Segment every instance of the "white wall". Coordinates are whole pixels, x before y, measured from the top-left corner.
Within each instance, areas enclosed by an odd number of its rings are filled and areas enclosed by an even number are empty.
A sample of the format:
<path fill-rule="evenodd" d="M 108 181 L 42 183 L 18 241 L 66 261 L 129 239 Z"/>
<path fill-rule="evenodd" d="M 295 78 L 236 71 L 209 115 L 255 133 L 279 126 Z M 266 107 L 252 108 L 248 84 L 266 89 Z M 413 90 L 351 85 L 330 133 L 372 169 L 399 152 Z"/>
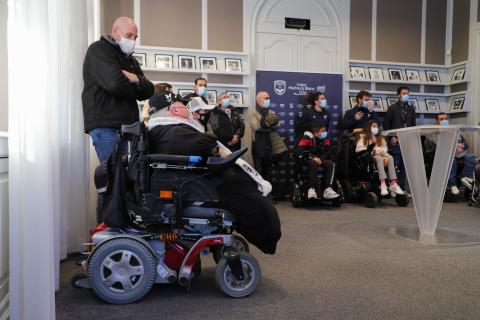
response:
<path fill-rule="evenodd" d="M 8 131 L 8 97 L 7 56 L 7 0 L 0 0 L 0 131 Z"/>
<path fill-rule="evenodd" d="M 9 275 L 8 271 L 9 265 L 9 235 L 8 228 L 9 224 L 8 205 L 8 159 L 6 158 L 8 154 L 7 145 L 7 139 L 4 134 L 0 134 L 0 319 L 5 319 L 8 317 L 9 299 L 8 291 L 9 289 Z"/>

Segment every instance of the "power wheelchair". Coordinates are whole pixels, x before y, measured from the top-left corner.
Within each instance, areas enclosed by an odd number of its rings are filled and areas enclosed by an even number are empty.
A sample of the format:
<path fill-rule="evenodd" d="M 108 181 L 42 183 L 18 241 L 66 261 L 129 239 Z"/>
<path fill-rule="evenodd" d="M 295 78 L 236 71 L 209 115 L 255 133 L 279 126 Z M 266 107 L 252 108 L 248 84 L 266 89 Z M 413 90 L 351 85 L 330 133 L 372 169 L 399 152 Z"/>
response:
<path fill-rule="evenodd" d="M 373 145 L 368 148 L 365 152 L 355 153 L 355 135 L 345 135 L 341 137 L 342 147 L 338 163 L 342 164 L 338 169 L 337 174 L 343 188 L 345 202 L 363 202 L 369 208 L 374 208 L 384 199 L 393 198 L 390 194 L 386 196 L 380 195 L 380 183 L 378 173 L 375 162 L 371 156 L 373 149 Z M 396 195 L 393 197 L 397 205 L 401 207 L 407 206 L 410 200 L 407 194 L 402 195 Z"/>
<path fill-rule="evenodd" d="M 136 228 L 108 228 L 103 224 L 91 231 L 91 242 L 83 245 L 82 252 L 88 256 L 82 263 L 88 274 L 78 274 L 71 281 L 75 287 L 90 288 L 104 301 L 114 304 L 128 304 L 138 301 L 147 294 L 155 283 L 177 283 L 181 286 L 188 287 L 193 278 L 200 274 L 200 256 L 212 253 L 217 264 L 215 275 L 216 286 L 227 296 L 238 298 L 250 295 L 257 287 L 261 280 L 261 272 L 259 264 L 255 258 L 248 253 L 248 244 L 242 237 L 233 234 L 236 227 L 236 218 L 226 210 L 214 207 L 219 200 L 219 196 L 216 186 L 223 170 L 235 165 L 235 161 L 246 152 L 246 147 L 224 158 L 212 157 L 205 160 L 197 156 L 186 156 L 159 154 L 149 154 L 147 130 L 141 121 L 132 125 L 123 125 L 116 141 L 127 139 L 130 143 L 130 153 L 128 161 L 114 152 L 111 159 L 116 158 L 125 169 L 126 177 L 125 205 L 131 224 Z M 107 179 L 96 179 L 98 189 L 107 190 L 114 188 Z"/>
<path fill-rule="evenodd" d="M 318 166 L 317 173 L 317 199 L 308 199 L 308 167 L 302 156 L 299 156 L 292 153 L 293 173 L 293 182 L 290 196 L 291 200 L 292 206 L 296 208 L 304 206 L 311 206 L 328 205 L 334 207 L 341 207 L 343 200 L 343 190 L 341 185 L 335 176 L 334 178 L 333 188 L 340 196 L 334 199 L 323 199 L 323 189 L 322 187 L 324 179 L 324 168 Z"/>

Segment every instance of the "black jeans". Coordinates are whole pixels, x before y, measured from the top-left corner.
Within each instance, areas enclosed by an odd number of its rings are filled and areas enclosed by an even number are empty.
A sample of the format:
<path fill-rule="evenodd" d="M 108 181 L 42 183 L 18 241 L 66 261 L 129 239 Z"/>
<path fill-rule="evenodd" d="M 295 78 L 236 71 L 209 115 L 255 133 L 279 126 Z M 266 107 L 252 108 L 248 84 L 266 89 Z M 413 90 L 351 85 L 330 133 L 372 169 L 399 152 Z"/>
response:
<path fill-rule="evenodd" d="M 320 167 L 324 168 L 323 181 L 323 188 L 331 187 L 333 183 L 333 180 L 335 172 L 335 165 L 333 161 L 327 160 L 322 160 Z M 308 184 L 309 188 L 313 188 L 317 189 L 318 185 L 318 166 L 316 162 L 309 158 L 308 163 Z"/>

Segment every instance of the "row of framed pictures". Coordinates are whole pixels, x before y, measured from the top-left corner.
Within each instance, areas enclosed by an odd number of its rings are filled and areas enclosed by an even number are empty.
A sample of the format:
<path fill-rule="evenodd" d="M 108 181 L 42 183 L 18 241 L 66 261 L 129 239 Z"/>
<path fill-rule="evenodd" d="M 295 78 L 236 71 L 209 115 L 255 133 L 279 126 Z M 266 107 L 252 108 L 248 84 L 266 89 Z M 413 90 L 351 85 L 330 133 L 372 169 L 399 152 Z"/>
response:
<path fill-rule="evenodd" d="M 155 68 L 164 69 L 174 69 L 174 62 L 173 55 L 163 54 L 155 54 Z M 179 55 L 177 61 L 177 68 L 183 70 L 197 70 L 196 61 L 196 56 Z M 217 71 L 217 59 L 214 57 L 199 57 L 199 70 L 208 71 Z M 242 59 L 225 58 L 225 71 L 230 72 L 242 72 Z M 146 68 L 146 53 L 134 53 L 133 55 L 137 60 L 142 68 Z"/>
<path fill-rule="evenodd" d="M 393 97 L 389 97 L 385 98 L 385 102 L 382 97 L 372 97 L 373 109 L 376 111 L 386 111 L 389 107 L 397 102 L 399 98 Z M 441 111 L 440 106 L 438 99 L 424 99 L 425 106 L 424 110 L 429 111 Z M 451 100 L 450 111 L 462 111 L 464 106 L 465 97 L 458 97 Z M 420 108 L 419 102 L 417 98 L 410 98 L 409 103 L 414 106 L 416 111 L 421 111 Z M 351 108 L 356 107 L 356 96 L 350 96 L 350 104 Z"/>
<path fill-rule="evenodd" d="M 236 105 L 243 105 L 243 92 L 241 91 L 227 91 L 231 104 Z M 213 105 L 217 105 L 217 91 L 215 90 L 206 90 L 205 93 L 205 97 L 207 100 L 208 104 Z M 192 89 L 178 89 L 178 94 L 183 97 L 187 95 L 196 92 Z"/>
<path fill-rule="evenodd" d="M 421 82 L 420 70 L 407 69 L 403 70 L 401 69 L 389 68 L 388 71 L 389 79 L 384 79 L 384 73 L 382 68 L 370 67 L 367 68 L 358 66 L 350 66 L 350 74 L 351 80 L 375 80 L 379 81 L 384 80 L 403 81 L 408 82 Z M 426 82 L 431 83 L 441 83 L 441 80 L 439 72 L 434 70 L 425 70 L 425 74 Z M 451 82 L 456 82 L 464 80 L 466 70 L 464 67 L 453 71 Z"/>

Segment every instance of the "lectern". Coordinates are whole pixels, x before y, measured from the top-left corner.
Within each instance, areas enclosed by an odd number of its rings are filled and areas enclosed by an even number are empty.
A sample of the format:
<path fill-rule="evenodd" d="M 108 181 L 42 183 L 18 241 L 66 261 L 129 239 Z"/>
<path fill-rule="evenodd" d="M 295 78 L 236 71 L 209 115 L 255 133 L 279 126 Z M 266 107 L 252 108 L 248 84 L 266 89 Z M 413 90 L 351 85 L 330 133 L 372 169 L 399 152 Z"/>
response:
<path fill-rule="evenodd" d="M 389 136 L 397 136 L 399 142 L 417 218 L 418 228 L 406 226 L 392 228 L 393 233 L 403 238 L 416 241 L 425 244 L 436 244 L 471 243 L 480 242 L 480 236 L 472 236 L 444 229 L 436 230 L 440 214 L 457 143 L 460 132 L 473 131 L 478 131 L 480 126 L 436 125 L 426 125 L 386 131 L 382 134 Z M 421 135 L 438 134 L 436 151 L 429 184 L 427 180 L 421 141 Z"/>

